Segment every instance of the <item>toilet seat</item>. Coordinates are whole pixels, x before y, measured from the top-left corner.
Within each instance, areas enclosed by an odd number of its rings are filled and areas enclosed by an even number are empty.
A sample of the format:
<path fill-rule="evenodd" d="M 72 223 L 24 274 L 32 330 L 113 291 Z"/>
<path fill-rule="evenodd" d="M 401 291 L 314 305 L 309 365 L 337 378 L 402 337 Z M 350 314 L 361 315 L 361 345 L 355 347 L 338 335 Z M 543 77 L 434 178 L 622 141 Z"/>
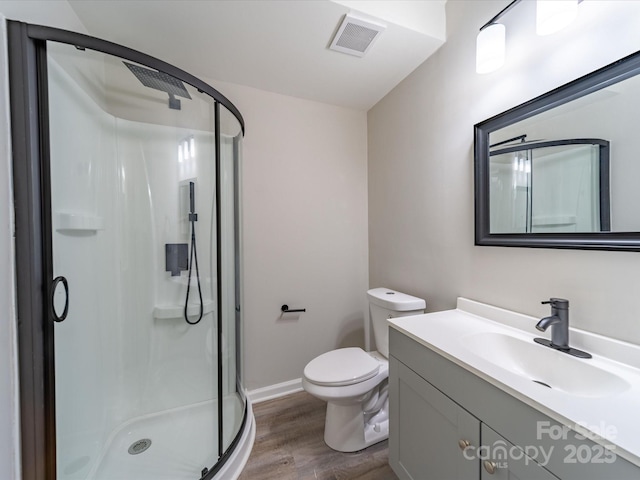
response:
<path fill-rule="evenodd" d="M 381 364 L 359 347 L 349 347 L 335 350 L 325 353 L 317 357 L 307 364 L 304 370 L 304 376 L 308 381 L 320 386 L 342 386 L 356 384 L 367 380 L 375 376 L 378 372 Z"/>

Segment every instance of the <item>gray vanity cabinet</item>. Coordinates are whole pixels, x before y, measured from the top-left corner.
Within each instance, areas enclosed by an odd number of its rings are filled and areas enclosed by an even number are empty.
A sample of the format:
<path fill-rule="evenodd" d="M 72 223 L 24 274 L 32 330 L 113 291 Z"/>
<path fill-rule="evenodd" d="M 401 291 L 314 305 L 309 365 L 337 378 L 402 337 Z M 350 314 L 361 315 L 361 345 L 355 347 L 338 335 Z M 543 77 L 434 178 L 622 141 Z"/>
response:
<path fill-rule="evenodd" d="M 542 413 L 393 328 L 390 328 L 389 384 L 390 388 L 390 418 L 389 457 L 391 466 L 401 480 L 640 480 L 640 468 L 611 451 L 575 433 Z"/>
<path fill-rule="evenodd" d="M 394 389 L 397 394 L 390 404 L 390 417 L 399 420 L 390 422 L 390 437 L 395 439 L 389 451 L 390 461 L 401 480 L 447 479 L 454 480 L 477 480 L 478 472 L 478 463 L 464 459 L 462 447 L 466 445 L 458 442 L 469 442 L 469 445 L 479 445 L 480 435 L 480 421 L 452 401 L 410 369 L 400 362 L 392 362 L 390 367 L 394 369 L 389 375 L 395 382 Z"/>

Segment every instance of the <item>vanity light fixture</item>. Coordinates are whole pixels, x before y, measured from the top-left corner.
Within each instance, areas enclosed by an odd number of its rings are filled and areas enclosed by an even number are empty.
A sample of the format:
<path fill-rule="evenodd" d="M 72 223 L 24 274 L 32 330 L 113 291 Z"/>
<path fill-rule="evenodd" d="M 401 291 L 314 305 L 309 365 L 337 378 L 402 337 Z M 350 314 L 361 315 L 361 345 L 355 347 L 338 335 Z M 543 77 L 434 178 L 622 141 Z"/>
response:
<path fill-rule="evenodd" d="M 514 0 L 490 20 L 480 28 L 476 43 L 476 72 L 481 74 L 485 73 L 489 73 L 498 69 L 504 64 L 506 47 L 505 38 L 505 26 L 497 22 L 503 15 L 522 0 Z"/>
<path fill-rule="evenodd" d="M 504 64 L 505 58 L 505 25 L 498 23 L 492 23 L 484 27 L 480 31 L 477 37 L 476 50 L 476 69 L 477 73 L 488 73 L 497 70 Z"/>
<path fill-rule="evenodd" d="M 505 26 L 496 22 L 522 0 L 514 0 L 490 20 L 480 28 L 476 44 L 476 72 L 481 74 L 493 72 L 498 69 L 504 64 L 506 47 L 505 38 Z M 571 23 L 577 15 L 577 6 L 583 0 L 536 0 L 536 31 L 538 35 L 548 35 L 558 31 Z"/>

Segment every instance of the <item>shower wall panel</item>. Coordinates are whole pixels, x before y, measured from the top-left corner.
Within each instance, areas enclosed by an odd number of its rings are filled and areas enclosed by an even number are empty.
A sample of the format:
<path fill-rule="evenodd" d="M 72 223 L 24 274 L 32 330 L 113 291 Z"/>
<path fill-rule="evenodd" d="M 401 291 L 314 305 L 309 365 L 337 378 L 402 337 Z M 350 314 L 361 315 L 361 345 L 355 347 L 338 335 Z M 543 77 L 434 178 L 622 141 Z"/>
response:
<path fill-rule="evenodd" d="M 194 132 L 155 125 L 144 124 L 118 119 L 117 123 L 118 139 L 118 156 L 127 180 L 121 179 L 120 210 L 125 219 L 122 225 L 121 241 L 129 244 L 126 248 L 128 260 L 121 266 L 123 301 L 123 317 L 129 317 L 122 332 L 135 338 L 121 338 L 127 349 L 125 357 L 129 363 L 126 367 L 126 396 L 135 400 L 127 413 L 129 418 L 209 400 L 216 396 L 216 370 L 215 311 L 206 312 L 198 325 L 188 325 L 182 316 L 188 275 L 186 271 L 175 277 L 165 270 L 165 243 L 188 243 L 190 237 L 184 201 L 179 201 L 188 180 L 196 181 L 195 198 L 199 221 L 195 223 L 198 246 L 197 252 L 204 304 L 215 302 L 214 265 L 211 254 L 212 232 L 208 227 L 213 217 L 214 173 L 210 164 L 213 157 L 213 135 L 199 131 L 194 135 L 198 153 L 195 170 L 197 177 L 181 177 L 177 157 L 178 142 Z M 155 308 L 177 308 L 181 313 L 175 318 L 154 318 Z M 190 304 L 200 305 L 194 271 L 191 282 Z M 197 313 L 189 316 L 197 319 Z"/>

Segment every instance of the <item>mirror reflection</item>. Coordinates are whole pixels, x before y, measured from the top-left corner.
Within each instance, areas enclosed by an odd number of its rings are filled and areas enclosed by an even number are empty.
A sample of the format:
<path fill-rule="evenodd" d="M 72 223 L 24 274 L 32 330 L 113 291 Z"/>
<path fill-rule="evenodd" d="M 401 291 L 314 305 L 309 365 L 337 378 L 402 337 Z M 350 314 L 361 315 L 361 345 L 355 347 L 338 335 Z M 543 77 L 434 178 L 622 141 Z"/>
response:
<path fill-rule="evenodd" d="M 553 141 L 527 141 L 525 134 L 490 146 L 490 232 L 495 233 L 530 233 L 591 232 L 610 231 L 609 167 L 609 141 L 598 139 L 572 139 Z"/>
<path fill-rule="evenodd" d="M 489 133 L 489 234 L 520 233 L 545 233 L 640 232 L 640 216 L 635 208 L 640 202 L 640 162 L 636 129 L 640 122 L 640 78 L 632 77 Z"/>

